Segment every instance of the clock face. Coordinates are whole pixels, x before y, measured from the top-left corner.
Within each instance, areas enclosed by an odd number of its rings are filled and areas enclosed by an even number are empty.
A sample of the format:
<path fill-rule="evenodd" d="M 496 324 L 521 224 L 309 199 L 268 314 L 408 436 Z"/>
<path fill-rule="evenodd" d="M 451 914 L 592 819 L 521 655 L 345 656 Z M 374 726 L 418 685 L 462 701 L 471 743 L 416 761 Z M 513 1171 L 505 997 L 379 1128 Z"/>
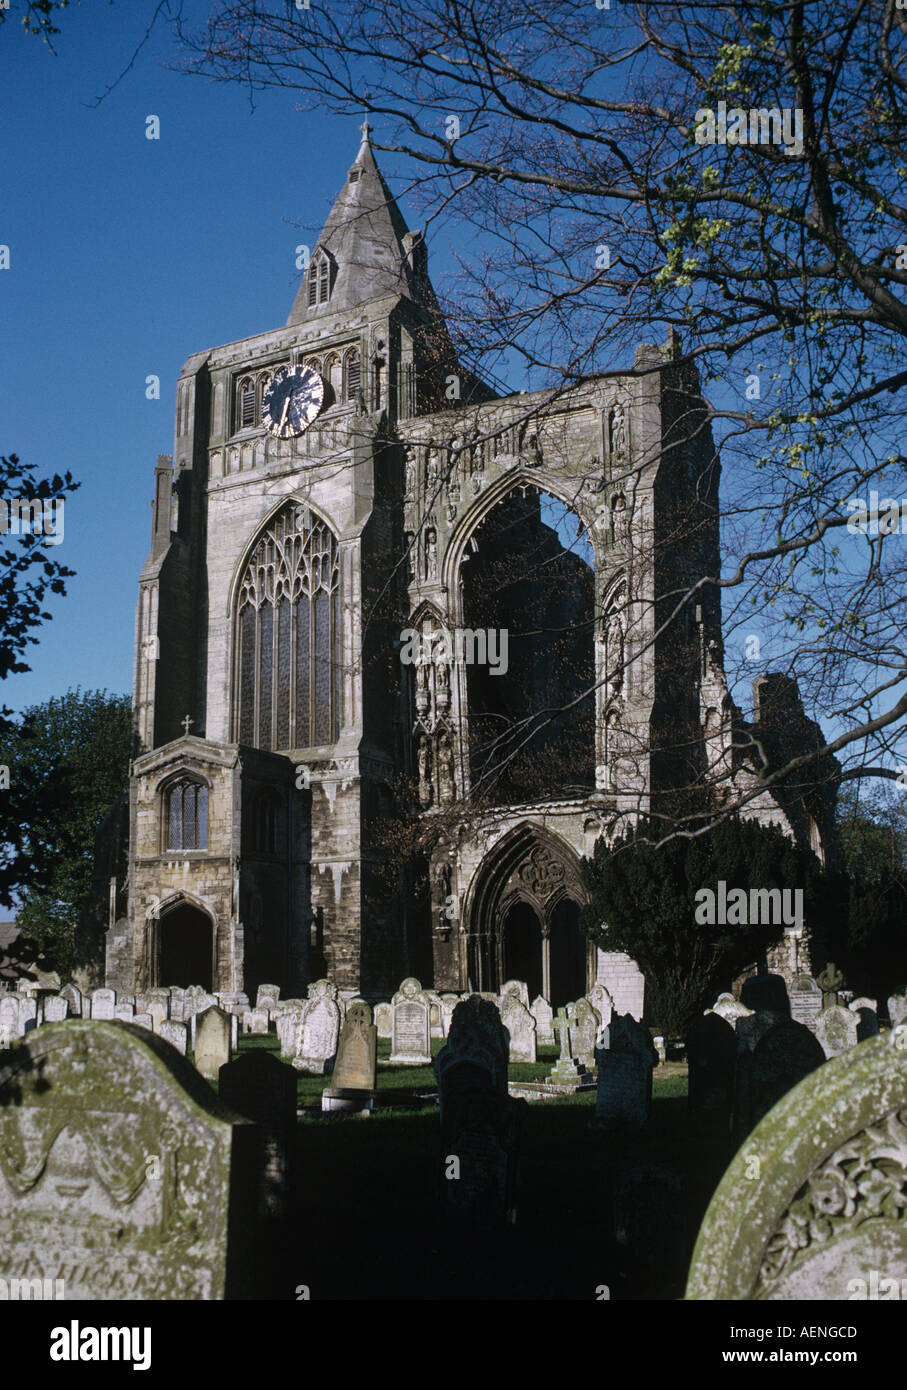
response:
<path fill-rule="evenodd" d="M 262 422 L 271 434 L 279 438 L 288 438 L 303 433 L 318 415 L 324 400 L 324 384 L 321 377 L 313 368 L 301 366 L 280 369 L 270 381 L 264 395 L 262 409 Z"/>

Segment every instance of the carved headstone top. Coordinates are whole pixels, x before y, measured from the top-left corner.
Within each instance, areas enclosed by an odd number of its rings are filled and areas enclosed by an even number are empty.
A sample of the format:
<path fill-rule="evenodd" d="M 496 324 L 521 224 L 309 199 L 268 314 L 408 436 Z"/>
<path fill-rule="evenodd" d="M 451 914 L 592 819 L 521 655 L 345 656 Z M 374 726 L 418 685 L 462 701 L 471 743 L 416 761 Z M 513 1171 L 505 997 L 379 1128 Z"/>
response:
<path fill-rule="evenodd" d="M 0 1056 L 0 1268 L 26 1268 L 37 1277 L 64 1278 L 68 1299 L 214 1300 L 234 1295 L 248 1277 L 251 1231 L 235 1191 L 254 1181 L 254 1127 L 223 1109 L 199 1075 L 171 1046 L 131 1024 L 75 1018 L 34 1031 L 22 1045 Z"/>

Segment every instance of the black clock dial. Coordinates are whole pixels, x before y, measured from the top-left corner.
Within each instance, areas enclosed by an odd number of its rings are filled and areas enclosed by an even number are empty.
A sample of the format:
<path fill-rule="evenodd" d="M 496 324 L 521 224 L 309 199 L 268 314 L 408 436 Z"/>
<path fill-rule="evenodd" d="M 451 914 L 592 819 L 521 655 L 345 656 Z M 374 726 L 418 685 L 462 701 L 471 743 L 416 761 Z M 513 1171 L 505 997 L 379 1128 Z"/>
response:
<path fill-rule="evenodd" d="M 318 373 L 311 367 L 296 366 L 291 368 L 283 368 L 274 375 L 265 392 L 262 410 L 262 421 L 270 433 L 280 438 L 287 438 L 301 434 L 313 421 L 320 411 L 324 397 L 324 384 Z"/>

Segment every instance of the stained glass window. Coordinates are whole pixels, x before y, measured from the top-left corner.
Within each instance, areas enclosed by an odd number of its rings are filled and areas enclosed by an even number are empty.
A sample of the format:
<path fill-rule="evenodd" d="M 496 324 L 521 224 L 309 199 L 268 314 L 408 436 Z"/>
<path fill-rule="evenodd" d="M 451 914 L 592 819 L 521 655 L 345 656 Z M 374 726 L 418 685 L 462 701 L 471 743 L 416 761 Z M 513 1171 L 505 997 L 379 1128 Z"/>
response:
<path fill-rule="evenodd" d="M 337 675 L 339 563 L 337 542 L 332 532 L 303 506 L 293 504 L 279 513 L 257 543 L 240 584 L 237 621 L 236 732 L 238 740 L 269 751 L 283 751 L 335 742 L 338 735 L 340 690 Z"/>

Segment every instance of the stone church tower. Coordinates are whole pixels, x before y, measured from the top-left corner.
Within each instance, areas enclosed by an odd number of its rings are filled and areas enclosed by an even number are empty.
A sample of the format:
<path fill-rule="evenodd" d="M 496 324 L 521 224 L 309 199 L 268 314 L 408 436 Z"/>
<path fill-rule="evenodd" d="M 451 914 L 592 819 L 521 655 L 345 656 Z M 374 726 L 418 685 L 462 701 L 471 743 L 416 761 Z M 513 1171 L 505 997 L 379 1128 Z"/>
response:
<path fill-rule="evenodd" d="M 315 247 L 285 327 L 190 356 L 177 384 L 174 454 L 157 459 L 151 550 L 140 577 L 133 681 L 137 749 L 130 780 L 127 877 L 111 891 L 106 981 L 123 992 L 192 982 L 226 994 L 277 981 L 287 997 L 322 975 L 376 998 L 411 973 L 440 990 L 493 989 L 516 976 L 557 1005 L 602 981 L 621 1007 L 641 1011 L 642 977 L 628 958 L 595 950 L 578 929 L 582 858 L 620 819 L 705 784 L 714 769 L 735 783 L 748 774 L 733 749 L 740 720 L 723 682 L 719 592 L 707 588 L 668 625 L 683 586 L 718 569 L 718 466 L 693 374 L 674 359 L 675 345 L 639 347 L 633 376 L 605 374 L 566 389 L 499 396 L 458 363 L 429 281 L 424 240 L 407 228 L 376 164 L 365 126 L 362 145 Z M 756 810 L 821 845 L 826 808 L 787 807 L 768 797 Z M 795 692 L 774 684 L 762 704 L 788 729 L 795 718 L 809 731 Z"/>

